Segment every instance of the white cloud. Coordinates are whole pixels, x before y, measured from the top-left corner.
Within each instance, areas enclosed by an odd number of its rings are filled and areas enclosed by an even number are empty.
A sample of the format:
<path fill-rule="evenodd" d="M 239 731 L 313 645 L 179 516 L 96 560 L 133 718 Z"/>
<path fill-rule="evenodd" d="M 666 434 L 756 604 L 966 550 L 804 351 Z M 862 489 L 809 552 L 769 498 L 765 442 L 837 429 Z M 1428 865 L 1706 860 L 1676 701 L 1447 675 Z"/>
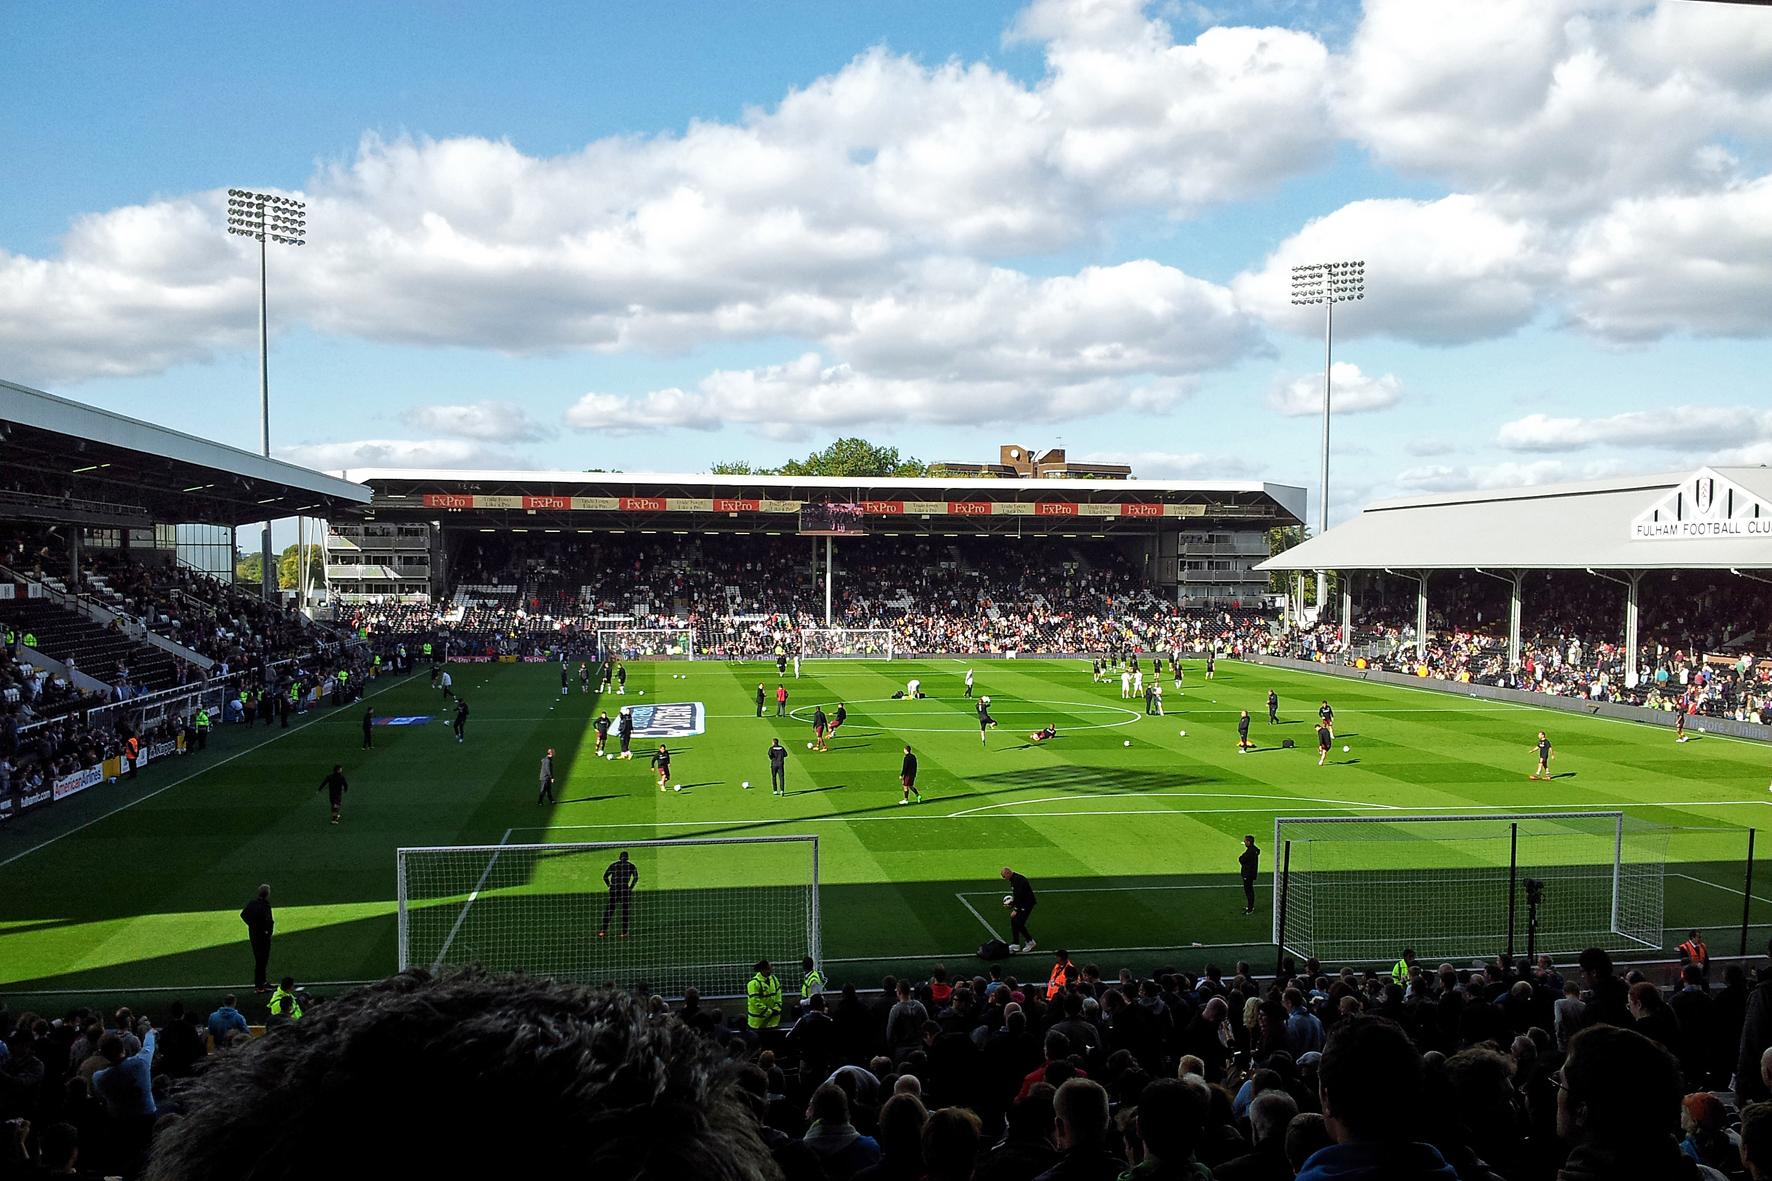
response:
<path fill-rule="evenodd" d="M 1765 336 L 1772 328 L 1772 192 L 1772 176 L 1704 193 L 1621 200 L 1575 233 L 1567 264 L 1571 318 L 1585 329 L 1613 339 L 1643 340 L 1682 330 L 1699 335 Z"/>
<path fill-rule="evenodd" d="M 1610 0 L 1496 0 L 1483 4 L 1434 4 L 1411 0 L 1368 0 L 1342 69 L 1337 114 L 1343 127 L 1385 163 L 1473 191 L 1503 193 L 1521 209 L 1570 213 L 1614 198 L 1702 180 L 1709 149 L 1723 136 L 1772 131 L 1772 40 L 1763 13 L 1747 6 Z"/>
<path fill-rule="evenodd" d="M 1510 450 L 1563 452 L 1601 446 L 1685 451 L 1772 442 L 1772 411 L 1745 407 L 1702 406 L 1689 404 L 1646 411 L 1628 411 L 1602 417 L 1562 417 L 1536 413 L 1506 422 L 1498 429 L 1497 444 Z"/>
<path fill-rule="evenodd" d="M 1393 199 L 1356 201 L 1308 224 L 1272 252 L 1261 269 L 1239 275 L 1232 284 L 1242 305 L 1277 326 L 1300 333 L 1321 332 L 1323 308 L 1291 306 L 1291 266 L 1306 262 L 1360 259 L 1365 261 L 1366 298 L 1337 306 L 1337 338 L 1380 333 L 1432 344 L 1456 344 L 1506 334 L 1526 324 L 1536 312 L 1540 284 L 1555 273 L 1553 261 L 1544 254 L 1536 226 L 1502 213 L 1479 197 L 1455 195 L 1432 201 Z"/>
<path fill-rule="evenodd" d="M 1379 376 L 1365 374 L 1354 363 L 1336 362 L 1331 366 L 1332 412 L 1337 415 L 1381 411 L 1395 406 L 1403 396 L 1401 382 L 1392 373 Z M 1294 379 L 1269 393 L 1268 406 L 1281 415 L 1294 417 L 1321 414 L 1323 407 L 1323 376 L 1319 373 Z"/>
<path fill-rule="evenodd" d="M 1266 466 L 1255 457 L 1243 455 L 1216 455 L 1203 452 L 1150 451 L 1094 451 L 1076 457 L 1083 462 L 1115 463 L 1131 465 L 1135 479 L 1196 479 L 1219 478 L 1249 479 L 1260 476 Z"/>
<path fill-rule="evenodd" d="M 1125 380 L 1102 378 L 1065 385 L 1031 385 L 1016 381 L 882 376 L 808 353 L 791 362 L 744 370 L 717 370 L 703 378 L 693 390 L 665 387 L 632 398 L 600 392 L 587 393 L 566 412 L 566 421 L 576 429 L 621 434 L 683 427 L 710 431 L 741 423 L 776 438 L 798 438 L 828 428 L 911 422 L 957 424 L 1052 422 L 1101 412 L 1108 406 L 1150 414 L 1165 412 L 1190 391 L 1185 379 Z"/>
<path fill-rule="evenodd" d="M 1628 465 L 1619 459 L 1601 459 L 1575 463 L 1560 458 L 1529 461 L 1506 461 L 1488 464 L 1460 465 L 1434 464 L 1411 467 L 1397 474 L 1396 483 L 1406 490 L 1424 492 L 1475 491 L 1604 478 L 1629 470 Z"/>
<path fill-rule="evenodd" d="M 515 469 L 526 466 L 520 456 L 503 448 L 465 439 L 403 440 L 368 439 L 362 440 L 298 444 L 276 449 L 277 457 L 313 469 L 331 471 L 371 467 Z"/>
<path fill-rule="evenodd" d="M 554 429 L 529 417 L 522 407 L 510 402 L 489 400 L 470 404 L 432 405 L 415 408 L 406 415 L 407 421 L 415 427 L 441 435 L 490 443 L 537 442 L 553 437 Z"/>
<path fill-rule="evenodd" d="M 507 141 L 363 138 L 353 158 L 321 168 L 305 186 L 311 232 L 305 250 L 279 251 L 272 265 L 278 327 L 306 323 L 327 332 L 387 342 L 484 348 L 519 354 L 576 349 L 689 349 L 712 339 L 790 336 L 814 342 L 846 329 L 858 304 L 897 296 L 929 260 L 1036 254 L 1096 242 L 1104 218 L 1125 211 L 1179 212 L 1257 192 L 1326 159 L 1325 50 L 1313 36 L 1276 29 L 1211 29 L 1192 44 L 1176 44 L 1169 26 L 1123 3 L 1100 37 L 1074 37 L 1055 15 L 1044 76 L 1029 84 L 985 64 L 950 61 L 929 67 L 878 48 L 732 123 L 694 121 L 682 134 L 609 137 L 557 156 L 529 156 Z M 252 245 L 220 234 L 222 194 L 211 192 L 85 218 L 55 257 L 0 256 L 0 352 L 9 373 L 58 382 L 152 371 L 251 343 Z"/>

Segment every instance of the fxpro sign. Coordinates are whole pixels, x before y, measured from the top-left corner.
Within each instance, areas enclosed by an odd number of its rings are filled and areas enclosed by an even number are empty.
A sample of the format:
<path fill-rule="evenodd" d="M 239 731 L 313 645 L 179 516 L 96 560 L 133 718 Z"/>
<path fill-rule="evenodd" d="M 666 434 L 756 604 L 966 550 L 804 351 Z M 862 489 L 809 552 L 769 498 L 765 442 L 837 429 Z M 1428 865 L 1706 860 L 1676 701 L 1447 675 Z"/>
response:
<path fill-rule="evenodd" d="M 1707 468 L 1703 469 L 1666 494 L 1631 522 L 1631 538 L 1640 541 L 1697 539 L 1760 540 L 1772 542 L 1772 505 Z"/>

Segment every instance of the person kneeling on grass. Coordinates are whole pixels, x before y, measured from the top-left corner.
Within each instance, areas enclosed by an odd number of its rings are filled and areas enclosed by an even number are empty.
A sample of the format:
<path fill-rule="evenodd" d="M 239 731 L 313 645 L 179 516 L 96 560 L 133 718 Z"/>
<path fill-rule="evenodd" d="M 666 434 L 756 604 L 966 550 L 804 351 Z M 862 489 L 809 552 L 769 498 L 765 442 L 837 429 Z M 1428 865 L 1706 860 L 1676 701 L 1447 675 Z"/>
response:
<path fill-rule="evenodd" d="M 1055 738 L 1057 733 L 1056 725 L 1048 724 L 1047 726 L 1028 735 L 1030 742 L 1041 743 Z"/>

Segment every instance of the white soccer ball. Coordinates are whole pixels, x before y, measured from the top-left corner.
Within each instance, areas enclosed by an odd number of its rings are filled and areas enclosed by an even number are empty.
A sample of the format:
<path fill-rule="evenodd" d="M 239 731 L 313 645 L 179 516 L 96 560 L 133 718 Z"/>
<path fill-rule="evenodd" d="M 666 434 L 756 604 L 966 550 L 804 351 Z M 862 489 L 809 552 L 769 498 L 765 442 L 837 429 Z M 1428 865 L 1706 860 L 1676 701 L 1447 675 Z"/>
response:
<path fill-rule="evenodd" d="M 683 789 L 680 784 L 676 784 L 672 786 L 674 792 L 679 792 Z"/>
<path fill-rule="evenodd" d="M 751 785 L 749 781 L 744 781 L 740 784 L 742 789 L 749 789 Z"/>
<path fill-rule="evenodd" d="M 607 751 L 605 755 L 606 760 L 612 761 L 615 759 L 615 755 Z"/>
<path fill-rule="evenodd" d="M 638 695 L 645 695 L 645 690 L 640 690 Z"/>
<path fill-rule="evenodd" d="M 1186 737 L 1186 732 L 1185 729 L 1179 731 L 1179 736 Z"/>
<path fill-rule="evenodd" d="M 806 748 L 810 750 L 814 748 L 814 743 L 810 741 L 806 743 Z"/>
<path fill-rule="evenodd" d="M 1348 745 L 1344 745 L 1342 749 L 1344 753 L 1348 753 L 1351 749 Z"/>
<path fill-rule="evenodd" d="M 1130 740 L 1123 740 L 1123 747 L 1129 747 L 1131 746 Z"/>
<path fill-rule="evenodd" d="M 1005 895 L 1003 898 L 1002 903 L 1005 908 L 1012 908 L 1013 904 L 1013 895 Z"/>
<path fill-rule="evenodd" d="M 1021 946 L 1018 942 L 1014 944 L 1010 944 L 1008 949 L 1011 954 L 1018 954 L 1021 950 Z"/>

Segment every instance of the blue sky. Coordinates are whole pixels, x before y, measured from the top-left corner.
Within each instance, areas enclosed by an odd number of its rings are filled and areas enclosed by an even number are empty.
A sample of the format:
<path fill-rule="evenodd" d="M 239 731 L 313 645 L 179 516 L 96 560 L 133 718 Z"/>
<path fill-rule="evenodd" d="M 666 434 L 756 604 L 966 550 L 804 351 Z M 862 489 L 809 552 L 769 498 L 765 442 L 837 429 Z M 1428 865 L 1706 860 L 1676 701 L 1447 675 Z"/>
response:
<path fill-rule="evenodd" d="M 0 5 L 0 64 L 7 72 L 0 179 L 0 376 L 243 446 L 256 444 L 255 259 L 220 228 L 225 188 L 252 185 L 309 199 L 311 245 L 272 254 L 273 446 L 315 466 L 525 466 L 694 472 L 721 458 L 773 462 L 854 432 L 930 458 L 984 458 L 1007 440 L 1131 460 L 1141 475 L 1316 482 L 1322 320 L 1287 306 L 1290 264 L 1363 256 L 1371 298 L 1338 314 L 1333 517 L 1382 495 L 1772 459 L 1772 177 L 1772 11 L 1670 0 L 1195 4 L 1076 0 L 950 5 L 901 2 L 767 5 L 312 4 L 263 29 L 209 4 Z"/>

